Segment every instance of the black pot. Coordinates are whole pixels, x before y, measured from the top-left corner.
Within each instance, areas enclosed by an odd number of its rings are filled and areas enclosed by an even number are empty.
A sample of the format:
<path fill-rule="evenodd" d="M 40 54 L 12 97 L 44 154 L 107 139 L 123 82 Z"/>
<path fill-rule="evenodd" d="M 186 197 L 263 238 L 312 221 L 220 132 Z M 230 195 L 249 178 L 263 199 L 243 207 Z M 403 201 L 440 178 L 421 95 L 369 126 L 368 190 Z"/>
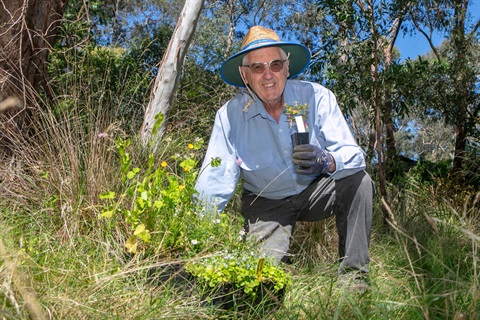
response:
<path fill-rule="evenodd" d="M 291 139 L 292 137 L 292 142 L 294 147 L 298 145 L 307 144 L 309 144 L 309 133 L 307 132 L 300 133 L 296 132 L 297 133 L 292 134 Z"/>
<path fill-rule="evenodd" d="M 258 307 L 262 307 L 263 312 L 268 313 L 279 308 L 282 304 L 284 295 L 284 288 L 275 293 L 273 288 L 273 284 L 267 284 L 261 283 L 256 289 L 256 296 L 253 297 L 244 293 L 243 289 L 237 288 L 231 284 L 224 284 L 214 289 L 208 294 L 203 297 L 203 305 L 206 306 L 210 305 L 223 310 L 236 311 L 244 312 L 248 313 L 249 309 L 256 310 L 258 311 Z"/>

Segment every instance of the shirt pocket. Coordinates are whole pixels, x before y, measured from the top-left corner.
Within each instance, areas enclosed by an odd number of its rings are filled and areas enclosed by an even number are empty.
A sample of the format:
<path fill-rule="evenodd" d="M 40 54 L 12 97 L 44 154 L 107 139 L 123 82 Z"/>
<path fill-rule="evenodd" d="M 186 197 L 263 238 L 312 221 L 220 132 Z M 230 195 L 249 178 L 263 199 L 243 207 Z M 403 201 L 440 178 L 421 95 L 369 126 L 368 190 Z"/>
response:
<path fill-rule="evenodd" d="M 251 153 L 247 155 L 242 157 L 240 166 L 243 170 L 248 171 L 254 171 L 263 169 L 267 168 L 272 165 L 274 159 L 272 153 L 269 151 L 264 151 L 260 152 Z"/>

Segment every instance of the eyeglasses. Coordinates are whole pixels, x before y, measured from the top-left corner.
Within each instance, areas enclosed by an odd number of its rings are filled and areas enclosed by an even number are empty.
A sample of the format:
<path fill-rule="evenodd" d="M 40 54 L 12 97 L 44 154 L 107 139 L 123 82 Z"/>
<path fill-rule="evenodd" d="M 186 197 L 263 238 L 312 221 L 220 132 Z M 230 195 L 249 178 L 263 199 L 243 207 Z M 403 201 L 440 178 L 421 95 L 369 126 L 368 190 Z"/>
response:
<path fill-rule="evenodd" d="M 264 63 L 259 62 L 253 63 L 249 65 L 244 65 L 241 67 L 246 67 L 250 68 L 251 71 L 256 74 L 263 74 L 265 71 L 266 65 L 268 65 L 271 71 L 274 72 L 278 72 L 282 70 L 284 65 L 284 62 L 288 60 L 289 55 L 288 53 L 287 59 L 283 60 L 273 60 L 269 62 L 262 62 Z"/>

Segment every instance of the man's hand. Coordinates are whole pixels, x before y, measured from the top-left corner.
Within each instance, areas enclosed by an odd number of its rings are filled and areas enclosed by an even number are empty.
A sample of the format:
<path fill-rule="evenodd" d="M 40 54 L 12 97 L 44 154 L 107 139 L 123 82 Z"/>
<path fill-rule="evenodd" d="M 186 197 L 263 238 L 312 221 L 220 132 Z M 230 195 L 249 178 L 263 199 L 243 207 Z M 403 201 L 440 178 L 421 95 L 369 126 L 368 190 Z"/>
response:
<path fill-rule="evenodd" d="M 302 144 L 304 145 L 299 145 L 294 148 L 293 158 L 293 162 L 297 167 L 297 173 L 302 174 L 313 174 L 320 173 L 324 174 L 329 171 L 332 163 L 332 158 L 330 154 L 324 150 L 320 148 L 310 144 Z"/>

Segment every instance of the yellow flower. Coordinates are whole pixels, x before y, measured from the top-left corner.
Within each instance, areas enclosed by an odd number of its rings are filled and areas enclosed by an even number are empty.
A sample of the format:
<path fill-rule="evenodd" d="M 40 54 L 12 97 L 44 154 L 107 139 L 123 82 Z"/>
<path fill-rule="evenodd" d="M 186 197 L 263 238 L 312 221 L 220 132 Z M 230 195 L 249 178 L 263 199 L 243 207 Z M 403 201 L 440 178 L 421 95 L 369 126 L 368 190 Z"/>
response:
<path fill-rule="evenodd" d="M 188 144 L 188 149 L 193 149 L 194 145 L 193 147 L 193 144 L 189 143 L 191 144 Z"/>
<path fill-rule="evenodd" d="M 161 166 L 165 168 L 167 165 L 167 164 L 164 160 L 161 164 Z"/>
<path fill-rule="evenodd" d="M 178 189 L 179 187 L 179 190 L 182 190 L 186 187 L 183 185 L 179 185 Z"/>

